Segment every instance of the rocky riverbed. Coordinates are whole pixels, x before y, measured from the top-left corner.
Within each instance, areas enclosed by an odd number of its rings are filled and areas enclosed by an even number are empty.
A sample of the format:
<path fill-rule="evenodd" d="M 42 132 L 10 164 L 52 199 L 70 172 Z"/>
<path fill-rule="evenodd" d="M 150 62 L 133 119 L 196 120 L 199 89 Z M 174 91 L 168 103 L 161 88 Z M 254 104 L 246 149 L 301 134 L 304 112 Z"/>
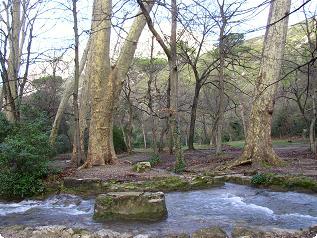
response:
<path fill-rule="evenodd" d="M 104 229 L 93 232 L 83 229 L 71 228 L 64 226 L 43 226 L 37 227 L 13 226 L 0 228 L 0 237 L 9 238 L 191 238 L 256 238 L 312 238 L 316 237 L 317 231 L 317 227 L 312 227 L 302 231 L 284 230 L 276 229 L 270 232 L 266 231 L 256 230 L 256 228 L 247 228 L 235 227 L 232 234 L 227 233 L 219 227 L 206 228 L 198 230 L 191 234 L 184 233 L 180 234 L 155 235 L 151 234 L 140 234 L 134 235 L 130 233 L 120 233 L 108 229 Z"/>
<path fill-rule="evenodd" d="M 94 197 L 88 198 L 83 198 L 79 196 L 63 194 L 53 196 L 43 201 L 33 200 L 27 200 L 17 203 L 0 203 L 0 226 L 9 228 L 2 229 L 0 233 L 7 237 L 30 237 L 47 233 L 47 226 L 62 225 L 66 227 L 57 227 L 51 231 L 53 235 L 43 237 L 96 237 L 95 231 L 105 230 L 117 235 L 107 237 L 121 237 L 127 233 L 131 238 L 140 235 L 148 235 L 145 237 L 163 237 L 172 234 L 184 234 L 196 237 L 209 237 L 196 232 L 210 233 L 211 227 L 217 227 L 225 232 L 226 236 L 231 234 L 237 236 L 243 234 L 249 234 L 249 237 L 294 237 L 311 238 L 315 236 L 314 232 L 307 229 L 317 224 L 317 195 L 292 192 L 275 192 L 264 189 L 259 189 L 241 185 L 227 183 L 222 186 L 210 189 L 184 192 L 174 192 L 166 194 L 166 203 L 169 216 L 164 220 L 156 222 L 97 222 L 93 220 Z M 66 232 L 71 228 L 73 232 L 70 236 L 66 236 Z M 86 236 L 78 236 L 78 231 L 84 232 Z M 15 227 L 15 225 L 21 225 L 28 228 Z M 57 236 L 62 231 L 64 236 Z M 256 231 L 261 227 L 262 231 Z"/>

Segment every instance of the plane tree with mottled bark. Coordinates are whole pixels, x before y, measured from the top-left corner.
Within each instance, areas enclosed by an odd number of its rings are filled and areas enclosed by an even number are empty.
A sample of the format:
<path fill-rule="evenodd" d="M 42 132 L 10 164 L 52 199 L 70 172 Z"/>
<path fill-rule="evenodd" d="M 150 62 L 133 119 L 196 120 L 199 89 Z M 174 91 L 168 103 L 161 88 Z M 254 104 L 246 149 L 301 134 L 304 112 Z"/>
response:
<path fill-rule="evenodd" d="M 280 77 L 287 33 L 288 27 L 288 18 L 290 10 L 291 0 L 280 0 L 271 2 L 263 48 L 260 71 L 256 81 L 254 96 L 245 145 L 242 154 L 239 159 L 232 163 L 229 167 L 249 163 L 255 166 L 276 165 L 282 163 L 274 151 L 272 145 L 271 131 L 272 127 L 272 117 L 274 110 L 274 100 L 278 85 L 277 83 Z"/>
<path fill-rule="evenodd" d="M 92 18 L 92 27 L 91 53 L 94 57 L 94 60 L 90 62 L 90 67 L 89 77 L 91 101 L 91 117 L 89 131 L 89 141 L 87 159 L 81 168 L 90 167 L 94 165 L 102 165 L 114 163 L 116 159 L 113 143 L 112 129 L 113 125 L 113 117 L 116 101 L 118 101 L 124 79 L 132 62 L 139 38 L 146 23 L 144 16 L 139 13 L 135 18 L 123 45 L 115 65 L 111 65 L 110 55 L 111 19 L 113 12 L 112 0 L 95 0 Z M 145 9 L 150 12 L 153 5 L 150 1 L 148 5 L 145 1 L 144 5 Z"/>

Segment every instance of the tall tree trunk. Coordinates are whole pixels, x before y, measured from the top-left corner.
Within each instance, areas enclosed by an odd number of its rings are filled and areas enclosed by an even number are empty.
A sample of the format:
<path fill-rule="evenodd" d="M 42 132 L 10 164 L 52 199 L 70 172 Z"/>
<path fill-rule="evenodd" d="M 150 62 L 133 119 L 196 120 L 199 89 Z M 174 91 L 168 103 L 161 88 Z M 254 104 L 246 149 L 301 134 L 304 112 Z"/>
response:
<path fill-rule="evenodd" d="M 81 92 L 80 94 L 79 115 L 80 139 L 81 150 L 83 151 L 85 155 L 82 159 L 86 160 L 86 156 L 88 152 L 88 148 L 89 132 L 90 109 L 91 107 L 90 101 L 91 97 L 90 96 L 90 92 L 89 87 L 90 89 L 88 77 L 90 68 L 89 65 L 89 60 L 88 60 L 85 74 L 81 76 L 82 80 Z"/>
<path fill-rule="evenodd" d="M 163 126 L 161 131 L 160 134 L 159 145 L 158 152 L 163 152 L 164 148 L 164 137 L 168 132 L 168 124 L 167 122 L 164 124 L 167 124 Z"/>
<path fill-rule="evenodd" d="M 12 20 L 11 27 L 8 31 L 9 43 L 10 51 L 8 60 L 7 79 L 4 85 L 5 89 L 6 98 L 5 107 L 5 113 L 7 118 L 10 122 L 14 123 L 19 120 L 19 114 L 17 106 L 18 96 L 18 77 L 20 65 L 20 43 L 21 21 L 21 0 L 12 0 L 12 10 L 11 12 L 12 16 Z"/>
<path fill-rule="evenodd" d="M 106 87 L 109 87 L 109 80 L 108 75 L 111 75 L 110 58 L 109 56 L 110 52 L 111 18 L 112 12 L 112 0 L 95 0 L 92 19 L 91 54 L 95 58 L 90 62 L 90 72 L 89 77 L 91 92 L 91 118 L 89 132 L 89 143 L 86 163 L 83 165 L 90 167 L 93 165 L 104 165 L 110 162 L 108 158 L 111 158 L 111 147 L 109 138 L 111 127 L 110 120 L 105 119 L 106 115 L 105 91 Z"/>
<path fill-rule="evenodd" d="M 49 140 L 51 145 L 55 145 L 58 133 L 62 119 L 70 97 L 72 96 L 74 89 L 75 80 L 74 79 L 70 79 L 65 85 L 65 89 L 63 93 L 62 98 L 57 111 L 53 124 Z M 84 51 L 80 62 L 79 73 L 81 75 L 85 67 L 87 59 L 90 46 L 91 39 L 89 39 L 85 49 Z M 85 80 L 80 77 L 80 81 Z"/>
<path fill-rule="evenodd" d="M 152 131 L 152 145 L 153 153 L 156 155 L 158 155 L 157 141 L 157 125 L 156 120 L 155 111 L 153 103 L 152 90 L 152 84 L 154 80 L 154 56 L 153 58 L 154 50 L 154 42 L 155 38 L 156 37 L 152 36 L 151 47 L 150 64 L 151 66 L 149 74 L 148 89 L 148 96 L 149 100 L 148 102 L 148 106 L 150 110 L 151 123 Z"/>
<path fill-rule="evenodd" d="M 315 134 L 316 126 L 317 113 L 316 106 L 316 91 L 317 90 L 313 89 L 312 96 L 312 100 L 313 114 L 313 118 L 311 120 L 309 134 L 310 144 L 310 148 L 312 153 L 316 154 L 317 145 L 316 140 L 316 132 Z"/>
<path fill-rule="evenodd" d="M 133 126 L 132 121 L 133 123 L 133 111 L 132 106 L 130 101 L 129 100 L 128 110 L 129 114 L 128 112 L 128 117 L 127 134 L 126 132 L 127 140 L 127 150 L 129 154 L 132 154 L 132 140 Z M 130 100 L 130 99 L 131 98 L 127 99 Z"/>
<path fill-rule="evenodd" d="M 285 44 L 288 27 L 288 14 L 290 10 L 291 0 L 276 0 L 271 2 L 268 24 L 265 37 L 260 70 L 256 83 L 255 92 L 255 97 L 252 108 L 249 123 L 245 147 L 239 160 L 235 162 L 235 165 L 250 162 L 255 165 L 258 166 L 265 164 L 275 165 L 280 163 L 280 161 L 273 149 L 271 135 L 272 121 L 272 117 L 274 106 L 274 98 L 277 90 L 281 69 L 282 61 L 284 53 Z"/>
<path fill-rule="evenodd" d="M 176 41 L 177 21 L 177 17 L 178 13 L 177 4 L 176 0 L 171 0 L 171 7 L 172 23 L 171 27 L 170 48 L 171 54 L 169 60 L 170 79 L 171 87 L 171 107 L 170 105 L 171 116 L 170 121 L 171 125 L 171 129 L 173 133 L 173 138 L 175 150 L 176 163 L 175 164 L 175 172 L 182 172 L 185 168 L 185 163 L 182 149 L 181 140 L 180 130 L 179 126 L 178 105 L 178 79 L 177 56 L 177 46 Z"/>
<path fill-rule="evenodd" d="M 72 165 L 74 165 L 77 167 L 84 161 L 83 156 L 84 156 L 80 143 L 80 137 L 79 116 L 78 94 L 79 84 L 80 73 L 79 56 L 79 35 L 78 30 L 77 9 L 77 0 L 72 0 L 72 7 L 73 5 L 72 11 L 73 15 L 74 25 L 73 30 L 74 28 L 75 50 L 75 57 L 74 61 L 75 65 L 74 82 L 73 93 L 73 99 L 74 121 L 74 130 L 73 149 L 71 161 Z"/>
<path fill-rule="evenodd" d="M 203 119 L 203 123 L 202 121 L 203 125 L 203 131 L 204 133 L 203 144 L 208 144 L 208 137 L 209 139 L 208 132 L 206 122 L 205 114 L 202 115 Z"/>
<path fill-rule="evenodd" d="M 73 91 L 74 86 L 73 79 L 70 79 L 70 80 L 66 82 L 65 90 L 63 93 L 63 95 L 56 114 L 51 131 L 49 140 L 51 145 L 53 146 L 55 145 L 58 133 L 65 109 L 66 109 L 69 98 L 71 95 Z"/>
<path fill-rule="evenodd" d="M 309 78 L 311 74 L 311 79 L 307 79 L 310 81 L 311 81 L 311 94 L 312 100 L 313 116 L 310 123 L 309 137 L 310 141 L 310 149 L 312 153 L 317 154 L 317 151 L 316 130 L 317 110 L 316 105 L 316 101 L 317 97 L 316 93 L 317 83 L 317 63 L 315 62 L 314 62 L 310 65 L 308 75 Z M 314 52 L 313 47 L 312 45 L 311 48 L 312 52 Z M 309 40 L 311 43 L 311 38 Z"/>
<path fill-rule="evenodd" d="M 310 144 L 310 149 L 312 153 L 316 154 L 316 145 L 317 147 L 316 140 L 315 127 L 316 121 L 316 117 L 315 114 L 311 121 L 309 134 Z"/>
<path fill-rule="evenodd" d="M 3 107 L 4 93 L 3 87 L 1 87 L 0 90 L 0 113 L 2 111 Z"/>
<path fill-rule="evenodd" d="M 152 146 L 153 152 L 156 156 L 158 154 L 157 135 L 157 124 L 155 116 L 152 116 Z"/>
<path fill-rule="evenodd" d="M 181 146 L 181 138 L 179 130 L 178 111 L 178 80 L 177 57 L 176 50 L 177 46 L 176 41 L 177 19 L 177 13 L 178 13 L 176 0 L 171 0 L 171 8 L 172 22 L 171 26 L 170 47 L 166 45 L 163 39 L 160 35 L 155 29 L 151 18 L 148 11 L 146 10 L 142 1 L 141 0 L 137 0 L 146 19 L 146 21 L 150 30 L 164 51 L 168 59 L 170 74 L 170 104 L 169 113 L 171 114 L 169 122 L 171 126 L 170 127 L 170 131 L 173 135 L 173 143 L 174 141 L 176 159 L 175 170 L 177 172 L 182 172 L 185 167 L 185 162 L 183 156 L 183 152 Z"/>
<path fill-rule="evenodd" d="M 114 163 L 116 159 L 113 143 L 113 115 L 115 107 L 115 102 L 117 101 L 121 91 L 123 81 L 132 62 L 139 38 L 146 23 L 144 16 L 140 14 L 135 18 L 128 35 L 121 50 L 120 54 L 115 67 L 111 69 L 109 56 L 110 50 L 111 18 L 112 12 L 112 0 L 95 0 L 93 17 L 92 22 L 92 52 L 94 59 L 91 63 L 91 69 L 90 80 L 92 100 L 91 107 L 91 119 L 89 133 L 89 140 L 88 157 L 86 162 L 81 168 Z M 147 11 L 151 11 L 154 2 L 146 5 Z"/>
<path fill-rule="evenodd" d="M 218 119 L 218 115 L 216 115 L 211 131 L 210 146 L 216 146 L 217 142 L 216 144 L 217 136 L 217 131 Z"/>
<path fill-rule="evenodd" d="M 220 73 L 219 81 L 220 79 L 219 86 L 219 110 L 218 115 L 219 119 L 217 120 L 216 137 L 216 154 L 221 154 L 222 152 L 222 137 L 223 133 L 224 115 L 224 82 L 223 69 L 221 69 L 219 70 L 223 72 L 222 73 Z"/>
<path fill-rule="evenodd" d="M 225 68 L 225 47 L 224 43 L 225 31 L 227 24 L 227 19 L 224 12 L 224 4 L 220 6 L 220 12 L 222 20 L 222 24 L 220 28 L 219 43 L 219 81 L 218 85 L 219 97 L 218 112 L 218 116 L 216 134 L 216 154 L 221 154 L 222 152 L 222 136 L 223 132 L 224 116 L 225 105 L 224 104 L 225 94 L 224 96 L 225 90 L 225 86 L 224 82 L 225 78 L 224 72 Z"/>
<path fill-rule="evenodd" d="M 194 150 L 194 145 L 195 127 L 197 114 L 197 110 L 199 98 L 200 89 L 200 85 L 196 82 L 195 88 L 195 92 L 192 104 L 191 111 L 191 115 L 189 132 L 188 141 L 188 149 L 193 150 Z"/>
<path fill-rule="evenodd" d="M 170 75 L 168 79 L 167 97 L 167 107 L 168 113 L 166 121 L 167 125 L 167 138 L 169 153 L 171 156 L 173 153 L 173 144 L 174 146 L 173 139 L 173 135 L 171 127 L 171 92 L 171 80 Z"/>
<path fill-rule="evenodd" d="M 143 122 L 142 124 L 142 131 L 143 135 L 144 149 L 147 149 L 147 141 L 145 127 Z"/>

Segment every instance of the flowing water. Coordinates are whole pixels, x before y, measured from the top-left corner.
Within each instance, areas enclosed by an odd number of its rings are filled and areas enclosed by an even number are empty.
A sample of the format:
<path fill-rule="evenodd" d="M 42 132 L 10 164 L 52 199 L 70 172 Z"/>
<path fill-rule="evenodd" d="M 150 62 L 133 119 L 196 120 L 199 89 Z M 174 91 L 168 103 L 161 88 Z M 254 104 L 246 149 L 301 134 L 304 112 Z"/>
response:
<path fill-rule="evenodd" d="M 169 215 L 167 219 L 163 221 L 151 223 L 125 222 L 117 222 L 97 223 L 92 220 L 94 199 L 83 199 L 80 197 L 69 195 L 60 195 L 54 196 L 44 201 L 40 201 L 26 200 L 19 203 L 0 203 L 0 226 L 8 225 L 21 224 L 30 226 L 49 225 L 62 225 L 85 228 L 92 230 L 101 229 L 110 229 L 121 232 L 143 233 L 150 234 L 158 234 L 179 233 L 183 232 L 190 233 L 196 230 L 204 227 L 219 226 L 230 232 L 234 225 L 247 226 L 260 226 L 263 228 L 279 228 L 296 229 L 305 228 L 317 224 L 317 196 L 307 194 L 291 192 L 276 192 L 228 183 L 222 187 L 205 190 L 186 192 L 176 192 L 166 194 L 166 201 Z"/>

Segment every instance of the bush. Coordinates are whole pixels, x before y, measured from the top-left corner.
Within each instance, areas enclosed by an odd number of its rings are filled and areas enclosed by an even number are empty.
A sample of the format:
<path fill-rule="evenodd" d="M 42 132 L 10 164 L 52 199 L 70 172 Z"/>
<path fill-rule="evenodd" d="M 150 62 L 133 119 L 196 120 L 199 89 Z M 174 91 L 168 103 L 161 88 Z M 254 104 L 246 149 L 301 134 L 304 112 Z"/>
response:
<path fill-rule="evenodd" d="M 159 155 L 155 154 L 151 155 L 151 156 L 149 160 L 150 163 L 152 167 L 153 167 L 160 163 L 161 161 L 161 159 Z"/>
<path fill-rule="evenodd" d="M 70 152 L 71 150 L 71 146 L 72 148 L 71 142 L 70 142 L 68 137 L 64 134 L 59 134 L 61 135 L 58 135 L 56 142 L 55 149 L 57 154 L 61 154 Z"/>
<path fill-rule="evenodd" d="M 261 173 L 254 175 L 251 180 L 251 184 L 256 186 L 263 185 L 268 185 L 270 183 L 271 179 L 271 175 L 269 174 L 264 174 Z"/>
<path fill-rule="evenodd" d="M 7 120 L 4 115 L 5 114 L 0 113 L 0 143 L 2 143 L 6 137 L 7 137 L 10 132 L 12 128 L 12 126 Z"/>
<path fill-rule="evenodd" d="M 116 153 L 120 153 L 128 151 L 127 150 L 126 145 L 124 141 L 123 134 L 120 128 L 119 128 L 115 126 L 113 128 L 113 140 L 114 146 Z"/>
<path fill-rule="evenodd" d="M 13 126 L 10 133 L 0 145 L 0 196 L 6 198 L 22 198 L 32 196 L 38 193 L 43 192 L 44 188 L 43 179 L 49 174 L 48 163 L 48 158 L 54 154 L 48 141 L 48 135 L 39 121 L 33 123 L 23 123 Z"/>
<path fill-rule="evenodd" d="M 184 161 L 182 160 L 178 161 L 177 161 L 175 166 L 174 171 L 176 174 L 182 174 L 184 171 L 186 167 L 186 165 Z"/>

